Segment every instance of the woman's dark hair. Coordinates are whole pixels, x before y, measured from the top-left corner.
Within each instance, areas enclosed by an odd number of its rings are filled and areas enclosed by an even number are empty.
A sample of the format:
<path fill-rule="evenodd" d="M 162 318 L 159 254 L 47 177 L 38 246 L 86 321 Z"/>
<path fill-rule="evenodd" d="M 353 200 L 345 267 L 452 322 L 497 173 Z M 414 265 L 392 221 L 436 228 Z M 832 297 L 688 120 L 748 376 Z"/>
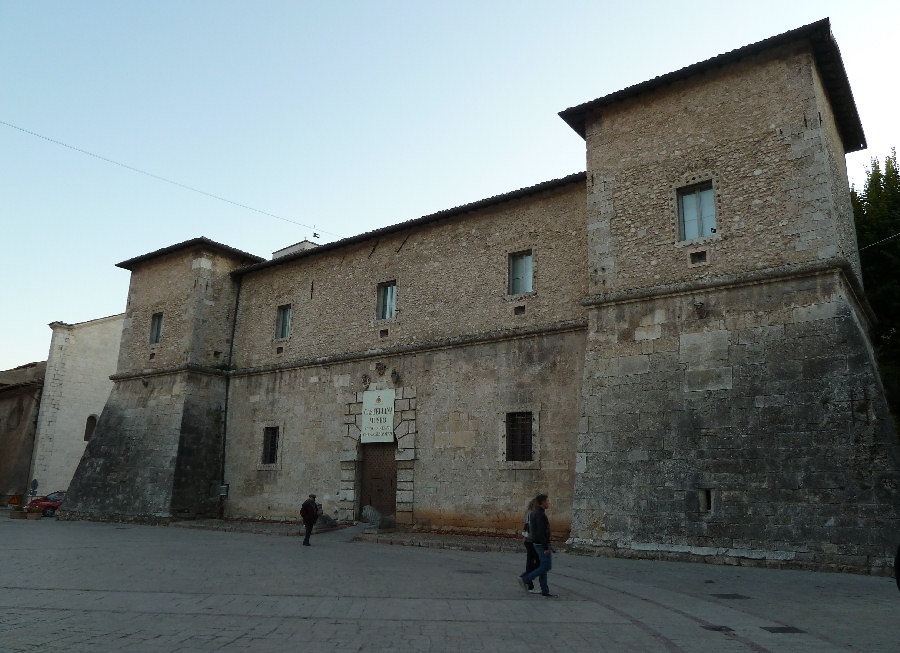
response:
<path fill-rule="evenodd" d="M 548 495 L 546 494 L 540 494 L 535 497 L 534 501 L 536 505 L 536 506 L 540 506 L 544 501 L 548 499 Z"/>

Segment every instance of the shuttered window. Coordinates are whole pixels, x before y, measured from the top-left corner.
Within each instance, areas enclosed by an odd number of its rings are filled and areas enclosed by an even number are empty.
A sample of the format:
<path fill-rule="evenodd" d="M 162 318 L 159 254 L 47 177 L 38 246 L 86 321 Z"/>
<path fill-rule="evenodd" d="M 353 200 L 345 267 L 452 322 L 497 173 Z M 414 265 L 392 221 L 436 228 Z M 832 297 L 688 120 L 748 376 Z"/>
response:
<path fill-rule="evenodd" d="M 678 190 L 679 216 L 680 220 L 681 240 L 690 240 L 708 236 L 716 232 L 716 222 L 714 194 L 711 182 L 702 184 Z"/>
<path fill-rule="evenodd" d="M 376 314 L 378 319 L 390 319 L 394 317 L 396 308 L 396 281 L 392 280 L 378 285 L 377 290 L 377 312 Z"/>
<path fill-rule="evenodd" d="M 532 274 L 533 270 L 532 261 L 532 251 L 528 250 L 509 255 L 509 273 L 508 294 L 512 295 L 530 292 L 532 291 Z"/>

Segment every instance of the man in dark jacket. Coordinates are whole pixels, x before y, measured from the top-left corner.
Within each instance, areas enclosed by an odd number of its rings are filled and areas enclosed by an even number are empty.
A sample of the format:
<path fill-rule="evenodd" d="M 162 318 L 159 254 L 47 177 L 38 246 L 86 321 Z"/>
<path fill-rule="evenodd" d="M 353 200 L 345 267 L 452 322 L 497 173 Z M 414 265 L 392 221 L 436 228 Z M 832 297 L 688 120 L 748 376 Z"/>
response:
<path fill-rule="evenodd" d="M 310 546 L 310 537 L 314 526 L 318 517 L 318 513 L 315 494 L 309 494 L 308 498 L 301 506 L 300 514 L 305 527 L 305 537 L 303 543 L 304 546 Z"/>
<path fill-rule="evenodd" d="M 547 573 L 552 569 L 552 550 L 550 540 L 550 532 L 549 521 L 546 515 L 546 510 L 550 504 L 547 494 L 539 494 L 534 501 L 538 505 L 531 514 L 530 525 L 530 533 L 536 553 L 540 561 L 540 567 L 520 577 L 520 582 L 525 588 L 534 578 L 538 578 L 542 596 L 550 598 L 558 598 L 557 594 L 552 594 L 549 590 L 547 579 Z"/>

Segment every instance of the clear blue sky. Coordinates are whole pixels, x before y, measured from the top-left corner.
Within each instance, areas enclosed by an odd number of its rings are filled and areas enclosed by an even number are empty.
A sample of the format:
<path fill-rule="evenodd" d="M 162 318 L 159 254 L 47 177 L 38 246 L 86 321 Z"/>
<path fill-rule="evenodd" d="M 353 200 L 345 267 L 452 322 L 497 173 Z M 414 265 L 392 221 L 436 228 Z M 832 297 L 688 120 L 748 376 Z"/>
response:
<path fill-rule="evenodd" d="M 584 170 L 584 142 L 555 114 L 562 109 L 828 16 L 841 49 L 870 148 L 847 158 L 852 179 L 860 185 L 871 156 L 882 158 L 899 142 L 895 115 L 900 102 L 896 78 L 900 2 L 632 2 L 460 1 L 449 3 L 403 2 L 26 2 L 0 0 L 0 121 L 307 226 L 298 226 L 177 187 L 0 124 L 0 271 L 0 370 L 48 357 L 51 321 L 78 322 L 124 312 L 130 273 L 114 267 L 117 262 L 201 235 L 261 256 L 320 232 L 322 243 Z"/>

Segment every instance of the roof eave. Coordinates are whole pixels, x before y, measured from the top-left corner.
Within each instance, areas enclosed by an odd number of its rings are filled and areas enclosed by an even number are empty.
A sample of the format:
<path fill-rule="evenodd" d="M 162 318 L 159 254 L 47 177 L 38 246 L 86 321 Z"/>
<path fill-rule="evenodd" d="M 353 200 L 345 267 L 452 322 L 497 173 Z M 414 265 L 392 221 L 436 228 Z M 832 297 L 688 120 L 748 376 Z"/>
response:
<path fill-rule="evenodd" d="M 763 40 L 626 88 L 588 102 L 560 111 L 559 116 L 582 138 L 586 138 L 586 122 L 590 116 L 607 106 L 641 94 L 651 92 L 668 85 L 738 61 L 790 43 L 805 40 L 809 41 L 830 102 L 832 107 L 846 154 L 866 148 L 866 142 L 861 123 L 837 43 L 831 33 L 829 19 L 825 18 L 816 22 Z"/>

